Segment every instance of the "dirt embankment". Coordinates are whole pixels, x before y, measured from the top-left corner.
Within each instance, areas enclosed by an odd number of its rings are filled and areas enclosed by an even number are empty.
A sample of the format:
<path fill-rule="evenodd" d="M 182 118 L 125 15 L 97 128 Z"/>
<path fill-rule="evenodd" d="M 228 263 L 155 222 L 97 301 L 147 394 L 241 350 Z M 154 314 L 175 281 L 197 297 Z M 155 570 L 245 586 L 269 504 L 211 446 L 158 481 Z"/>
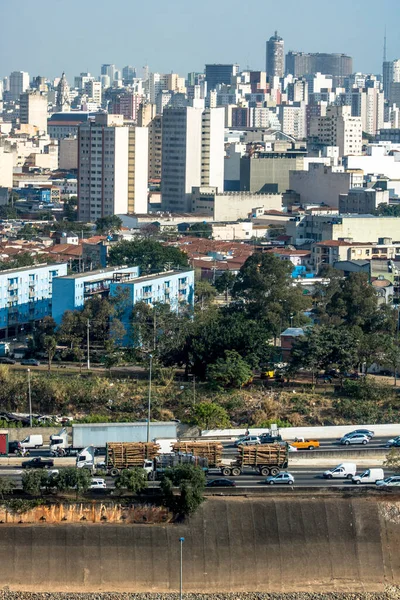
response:
<path fill-rule="evenodd" d="M 95 598 L 114 599 L 109 593 L 102 596 L 99 592 L 144 592 L 143 598 L 161 598 L 160 593 L 168 593 L 165 599 L 172 600 L 179 589 L 179 538 L 183 536 L 183 579 L 185 592 L 207 594 L 211 600 L 230 598 L 229 592 L 237 593 L 232 598 L 253 600 L 286 598 L 280 594 L 292 592 L 313 592 L 311 596 L 287 596 L 288 600 L 327 598 L 347 598 L 338 593 L 353 593 L 352 600 L 367 592 L 376 592 L 371 598 L 396 598 L 385 591 L 388 586 L 400 585 L 400 502 L 374 497 L 302 497 L 286 495 L 264 498 L 209 498 L 194 517 L 182 524 L 137 525 L 104 523 L 98 524 L 0 524 L 0 588 L 28 592 L 68 592 L 67 599 L 79 598 L 78 592 L 96 592 Z M 0 595 L 0 600 L 24 599 L 23 594 L 15 596 Z M 43 595 L 38 597 L 59 599 L 63 596 Z M 276 592 L 275 596 L 264 596 L 266 592 Z M 201 596 L 193 595 L 190 599 L 197 600 Z M 33 600 L 36 596 L 28 595 L 26 599 Z M 335 593 L 334 597 L 327 595 L 327 591 Z"/>

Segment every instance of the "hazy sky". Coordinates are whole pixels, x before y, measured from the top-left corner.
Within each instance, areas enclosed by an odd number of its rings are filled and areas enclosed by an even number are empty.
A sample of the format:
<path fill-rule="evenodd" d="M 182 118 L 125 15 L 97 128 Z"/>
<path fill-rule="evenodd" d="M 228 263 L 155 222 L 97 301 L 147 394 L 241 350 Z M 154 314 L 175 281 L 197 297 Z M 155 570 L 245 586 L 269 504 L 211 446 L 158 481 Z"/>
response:
<path fill-rule="evenodd" d="M 14 70 L 28 71 L 30 75 L 57 76 L 64 70 L 72 83 L 74 75 L 87 70 L 98 76 L 101 63 L 114 63 L 120 68 L 128 64 L 140 68 L 147 63 L 151 71 L 179 73 L 184 76 L 190 71 L 202 71 L 206 62 L 238 62 L 243 69 L 248 66 L 257 70 L 265 68 L 265 42 L 276 28 L 285 41 L 285 51 L 292 50 L 315 52 L 344 52 L 354 57 L 354 70 L 370 73 L 380 73 L 383 50 L 384 27 L 387 26 L 387 59 L 400 58 L 400 37 L 398 31 L 400 16 L 400 0 L 137 0 L 0 0 L 0 77 L 7 75 Z"/>

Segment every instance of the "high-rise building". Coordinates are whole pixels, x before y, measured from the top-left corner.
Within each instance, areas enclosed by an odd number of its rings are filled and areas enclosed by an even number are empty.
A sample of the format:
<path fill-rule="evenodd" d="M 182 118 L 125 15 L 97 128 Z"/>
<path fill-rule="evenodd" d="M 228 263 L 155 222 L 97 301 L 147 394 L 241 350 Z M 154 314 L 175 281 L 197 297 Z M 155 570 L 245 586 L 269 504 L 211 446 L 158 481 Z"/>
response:
<path fill-rule="evenodd" d="M 284 40 L 278 34 L 276 30 L 275 33 L 266 43 L 266 70 L 267 76 L 270 81 L 275 77 L 280 78 L 284 76 L 284 65 L 285 61 L 284 54 Z"/>
<path fill-rule="evenodd" d="M 149 157 L 148 164 L 149 180 L 161 180 L 162 172 L 162 115 L 157 115 L 148 123 L 149 137 Z"/>
<path fill-rule="evenodd" d="M 137 118 L 138 111 L 140 106 L 143 101 L 143 96 L 138 94 L 128 91 L 121 94 L 115 98 L 110 107 L 110 111 L 114 114 L 122 114 L 126 120 L 130 120 L 136 122 Z"/>
<path fill-rule="evenodd" d="M 75 76 L 74 81 L 74 87 L 79 89 L 80 90 L 84 90 L 85 86 L 85 84 L 89 82 L 90 81 L 95 81 L 95 77 L 94 77 L 88 72 L 81 72 L 79 76 Z"/>
<path fill-rule="evenodd" d="M 129 127 L 128 166 L 128 214 L 145 214 L 148 210 L 148 152 L 149 132 L 147 127 L 133 127 Z"/>
<path fill-rule="evenodd" d="M 392 104 L 391 92 L 393 83 L 400 83 L 400 59 L 397 59 L 393 61 L 384 61 L 383 66 L 383 88 L 385 99 L 388 100 Z"/>
<path fill-rule="evenodd" d="M 206 109 L 192 107 L 176 108 L 169 108 L 164 109 L 162 129 L 162 173 L 161 184 L 163 208 L 172 212 L 189 212 L 191 208 L 191 196 L 192 188 L 201 185 L 203 180 L 208 185 L 223 188 L 224 132 L 224 108 Z"/>
<path fill-rule="evenodd" d="M 18 100 L 21 94 L 25 92 L 29 87 L 29 75 L 27 72 L 19 71 L 15 71 L 10 74 L 9 85 L 9 100 Z"/>
<path fill-rule="evenodd" d="M 281 125 L 282 132 L 293 137 L 298 140 L 306 139 L 307 135 L 306 103 L 303 101 L 299 102 L 295 102 L 289 105 L 280 105 L 278 114 Z"/>
<path fill-rule="evenodd" d="M 366 81 L 366 88 L 353 89 L 349 95 L 350 101 L 346 103 L 351 104 L 352 117 L 361 117 L 362 123 L 362 128 L 364 132 L 370 135 L 375 135 L 383 127 L 384 119 L 384 93 L 380 89 L 380 85 L 374 76 L 370 76 Z"/>
<path fill-rule="evenodd" d="M 101 82 L 96 81 L 93 79 L 89 79 L 91 80 L 86 81 L 84 85 L 84 92 L 92 102 L 97 103 L 100 107 L 102 100 L 102 89 Z"/>
<path fill-rule="evenodd" d="M 122 70 L 122 77 L 124 85 L 128 85 L 131 84 L 136 77 L 136 68 L 132 66 L 128 65 L 129 66 L 125 66 Z"/>
<path fill-rule="evenodd" d="M 138 110 L 137 119 L 137 123 L 139 127 L 147 127 L 156 115 L 156 104 L 142 102 Z"/>
<path fill-rule="evenodd" d="M 352 110 L 350 106 L 328 106 L 326 109 L 326 116 L 312 117 L 310 123 L 310 136 L 316 138 L 322 145 L 339 147 L 339 156 L 356 155 L 362 154 L 362 121 L 361 116 L 352 116 Z"/>
<path fill-rule="evenodd" d="M 109 77 L 110 79 L 110 83 L 112 86 L 113 81 L 117 78 L 118 70 L 114 64 L 102 64 L 101 67 L 101 75 L 105 75 Z"/>
<path fill-rule="evenodd" d="M 32 91 L 21 94 L 20 99 L 20 124 L 28 124 L 37 127 L 38 131 L 41 132 L 47 133 L 47 111 L 48 107 L 47 96 L 37 91 Z"/>
<path fill-rule="evenodd" d="M 289 51 L 286 56 L 286 65 L 285 70 L 286 74 L 291 74 L 297 77 L 301 77 L 305 75 L 317 73 L 332 75 L 334 86 L 340 86 L 344 84 L 344 79 L 353 73 L 353 61 L 351 57 L 344 54 L 314 53 L 306 53 Z"/>
<path fill-rule="evenodd" d="M 224 84 L 231 85 L 231 80 L 233 76 L 237 75 L 239 71 L 239 65 L 235 64 L 206 64 L 205 67 L 205 72 L 207 84 L 207 89 L 210 91 L 216 89 L 217 85 Z"/>

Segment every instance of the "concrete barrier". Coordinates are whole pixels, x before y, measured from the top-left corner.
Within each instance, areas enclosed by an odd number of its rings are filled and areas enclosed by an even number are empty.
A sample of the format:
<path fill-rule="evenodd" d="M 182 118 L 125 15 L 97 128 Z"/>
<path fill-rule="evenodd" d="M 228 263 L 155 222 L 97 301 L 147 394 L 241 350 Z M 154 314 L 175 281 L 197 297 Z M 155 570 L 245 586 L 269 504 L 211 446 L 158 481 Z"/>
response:
<path fill-rule="evenodd" d="M 400 556 L 398 549 L 400 534 L 400 502 L 382 497 L 317 497 L 311 492 L 307 498 L 292 494 L 279 494 L 266 498 L 209 498 L 192 518 L 183 523 L 174 525 L 74 524 L 46 525 L 0 524 L 0 588 L 41 592 L 70 591 L 87 591 L 169 592 L 179 590 L 180 538 L 184 537 L 183 569 L 184 591 L 208 593 L 222 592 L 290 592 L 297 591 L 346 592 L 383 591 L 385 585 L 400 584 Z"/>
<path fill-rule="evenodd" d="M 295 427 L 281 428 L 280 433 L 285 440 L 292 440 L 296 437 L 312 438 L 319 439 L 338 439 L 347 433 L 357 429 L 368 429 L 375 432 L 375 437 L 394 437 L 400 434 L 400 424 L 389 424 L 385 425 L 375 424 L 368 424 L 364 425 L 354 424 L 356 425 L 301 427 Z M 201 436 L 202 437 L 218 439 L 235 439 L 246 433 L 246 428 L 236 428 L 238 429 L 212 430 L 203 430 Z M 260 435 L 263 433 L 268 433 L 270 429 L 264 428 L 251 428 L 249 431 L 250 435 Z"/>

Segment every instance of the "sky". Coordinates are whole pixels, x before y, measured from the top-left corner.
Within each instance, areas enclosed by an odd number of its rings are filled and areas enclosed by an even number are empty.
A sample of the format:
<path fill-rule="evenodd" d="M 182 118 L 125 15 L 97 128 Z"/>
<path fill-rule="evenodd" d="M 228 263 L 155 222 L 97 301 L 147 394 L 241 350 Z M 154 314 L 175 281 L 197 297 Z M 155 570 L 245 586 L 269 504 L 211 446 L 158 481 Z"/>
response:
<path fill-rule="evenodd" d="M 152 72 L 176 72 L 183 76 L 192 71 L 203 71 L 206 63 L 238 63 L 242 69 L 265 70 L 265 41 L 277 30 L 285 42 L 285 52 L 292 50 L 310 52 L 343 52 L 354 57 L 354 70 L 369 73 L 380 73 L 381 69 L 385 24 L 387 29 L 387 59 L 392 60 L 400 57 L 400 38 L 398 31 L 400 16 L 400 0 L 210 0 L 0 0 L 0 78 L 15 70 L 28 71 L 31 77 L 39 75 L 54 79 L 64 71 L 72 84 L 73 77 L 81 72 L 88 71 L 97 77 L 102 63 L 116 64 L 118 68 L 128 65 L 136 66 L 140 76 L 142 67 L 147 64 Z"/>

